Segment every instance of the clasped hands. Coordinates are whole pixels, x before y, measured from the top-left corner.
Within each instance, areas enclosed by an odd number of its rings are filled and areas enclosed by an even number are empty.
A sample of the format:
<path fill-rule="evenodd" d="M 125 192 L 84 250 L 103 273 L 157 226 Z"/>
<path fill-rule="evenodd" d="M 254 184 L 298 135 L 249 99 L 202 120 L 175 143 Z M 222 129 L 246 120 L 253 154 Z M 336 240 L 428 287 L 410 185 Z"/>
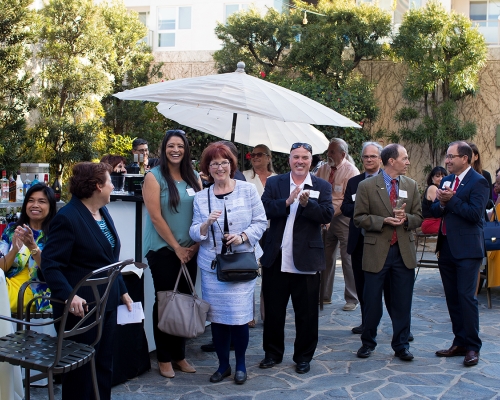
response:
<path fill-rule="evenodd" d="M 303 190 L 301 193 L 301 189 L 298 185 L 290 194 L 289 198 L 286 201 L 286 206 L 288 207 L 298 198 L 299 203 L 302 207 L 306 207 L 307 205 L 310 193 L 309 190 Z"/>
<path fill-rule="evenodd" d="M 23 226 L 18 226 L 15 230 L 13 240 L 13 247 L 14 245 L 18 252 L 23 245 L 23 244 L 31 250 L 35 248 L 36 244 L 34 239 L 33 232 L 28 225 L 24 224 Z"/>
<path fill-rule="evenodd" d="M 436 198 L 439 200 L 440 204 L 444 207 L 453 196 L 456 193 L 448 186 L 446 186 L 441 189 L 438 189 Z"/>
<path fill-rule="evenodd" d="M 403 225 L 407 219 L 407 216 L 405 211 L 406 203 L 405 203 L 398 209 L 394 209 L 394 217 L 388 217 L 384 218 L 384 224 L 390 225 L 395 227 L 398 226 Z"/>

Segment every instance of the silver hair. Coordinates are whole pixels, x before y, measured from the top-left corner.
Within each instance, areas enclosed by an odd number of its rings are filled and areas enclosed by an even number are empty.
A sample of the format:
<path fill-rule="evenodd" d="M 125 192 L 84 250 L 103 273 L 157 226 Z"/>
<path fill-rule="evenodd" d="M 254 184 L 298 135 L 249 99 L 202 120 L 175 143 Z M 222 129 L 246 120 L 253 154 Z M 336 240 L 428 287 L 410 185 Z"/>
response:
<path fill-rule="evenodd" d="M 342 152 L 345 153 L 346 159 L 348 156 L 348 145 L 343 139 L 339 138 L 333 138 L 330 140 L 330 144 L 334 143 L 337 144 Z"/>
<path fill-rule="evenodd" d="M 371 146 L 375 146 L 377 148 L 379 156 L 380 156 L 383 149 L 383 147 L 377 142 L 372 141 L 368 141 L 363 143 L 361 152 L 361 156 L 363 156 L 364 151 L 366 148 L 367 147 L 371 145 Z"/>

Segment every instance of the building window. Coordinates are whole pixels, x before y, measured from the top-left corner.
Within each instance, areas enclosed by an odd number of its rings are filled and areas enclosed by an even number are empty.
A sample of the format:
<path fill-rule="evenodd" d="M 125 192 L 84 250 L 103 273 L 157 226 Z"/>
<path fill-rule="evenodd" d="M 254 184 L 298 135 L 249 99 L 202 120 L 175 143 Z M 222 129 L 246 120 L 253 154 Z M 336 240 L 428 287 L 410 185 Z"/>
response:
<path fill-rule="evenodd" d="M 227 18 L 234 13 L 245 10 L 249 10 L 249 4 L 226 4 L 225 7 L 225 13 L 224 20 L 225 24 L 227 22 Z"/>
<path fill-rule="evenodd" d="M 175 47 L 176 39 L 176 34 L 178 30 L 191 29 L 191 7 L 170 7 L 166 8 L 158 8 L 158 47 Z"/>
<path fill-rule="evenodd" d="M 500 13 L 500 0 L 484 0 L 480 1 L 470 1 L 469 15 L 470 19 L 475 22 L 482 27 L 497 27 L 499 22 L 498 18 Z"/>

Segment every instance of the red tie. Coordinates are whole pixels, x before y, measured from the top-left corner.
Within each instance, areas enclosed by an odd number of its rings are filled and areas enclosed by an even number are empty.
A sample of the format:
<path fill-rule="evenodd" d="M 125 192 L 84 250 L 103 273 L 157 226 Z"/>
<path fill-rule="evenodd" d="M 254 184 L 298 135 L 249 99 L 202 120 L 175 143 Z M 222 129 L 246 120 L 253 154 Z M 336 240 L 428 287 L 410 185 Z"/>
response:
<path fill-rule="evenodd" d="M 390 200 L 392 208 L 396 207 L 397 201 L 397 192 L 396 187 L 397 181 L 396 179 L 392 179 L 391 181 Z M 398 240 L 397 235 L 396 228 L 394 228 L 390 244 L 391 246 L 395 244 Z"/>
<path fill-rule="evenodd" d="M 331 170 L 328 181 L 329 181 L 329 183 L 333 185 L 334 181 L 335 174 L 337 169 L 337 167 L 331 167 Z"/>
<path fill-rule="evenodd" d="M 441 231 L 443 235 L 446 235 L 446 225 L 444 217 L 443 218 L 443 223 L 442 221 Z M 456 191 L 458 188 L 460 181 L 458 177 L 458 175 L 455 180 L 455 185 L 454 183 L 453 191 L 457 192 Z"/>

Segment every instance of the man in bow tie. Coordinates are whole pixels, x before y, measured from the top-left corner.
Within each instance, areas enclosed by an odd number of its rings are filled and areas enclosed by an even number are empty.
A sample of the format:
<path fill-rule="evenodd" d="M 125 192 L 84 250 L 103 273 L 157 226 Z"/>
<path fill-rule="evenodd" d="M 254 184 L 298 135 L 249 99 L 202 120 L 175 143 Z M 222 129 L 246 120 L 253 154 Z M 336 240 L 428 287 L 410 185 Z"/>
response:
<path fill-rule="evenodd" d="M 378 326 L 382 315 L 382 295 L 386 278 L 390 276 L 390 285 L 391 301 L 389 306 L 393 329 L 392 346 L 396 357 L 409 362 L 414 358 L 409 349 L 409 339 L 411 319 L 411 308 L 416 262 L 415 238 L 412 231 L 420 226 L 422 222 L 420 195 L 415 181 L 405 176 L 410 162 L 405 148 L 397 144 L 389 144 L 381 151 L 381 158 L 384 170 L 378 175 L 360 182 L 357 191 L 353 217 L 355 226 L 364 230 L 364 241 L 362 265 L 365 277 L 364 293 L 363 328 L 361 336 L 362 346 L 356 354 L 361 358 L 369 357 L 377 345 L 376 339 Z"/>
<path fill-rule="evenodd" d="M 445 163 L 450 174 L 442 179 L 441 186 L 437 193 L 437 198 L 430 208 L 433 216 L 442 218 L 436 249 L 439 253 L 438 263 L 446 298 L 447 305 L 451 320 L 454 339 L 451 348 L 437 351 L 436 355 L 442 357 L 465 356 L 463 363 L 467 366 L 478 365 L 479 353 L 482 343 L 479 337 L 479 318 L 478 303 L 475 293 L 480 265 L 485 253 L 484 249 L 483 218 L 489 195 L 489 185 L 485 178 L 471 168 L 472 150 L 466 142 L 452 142 L 447 151 Z"/>

